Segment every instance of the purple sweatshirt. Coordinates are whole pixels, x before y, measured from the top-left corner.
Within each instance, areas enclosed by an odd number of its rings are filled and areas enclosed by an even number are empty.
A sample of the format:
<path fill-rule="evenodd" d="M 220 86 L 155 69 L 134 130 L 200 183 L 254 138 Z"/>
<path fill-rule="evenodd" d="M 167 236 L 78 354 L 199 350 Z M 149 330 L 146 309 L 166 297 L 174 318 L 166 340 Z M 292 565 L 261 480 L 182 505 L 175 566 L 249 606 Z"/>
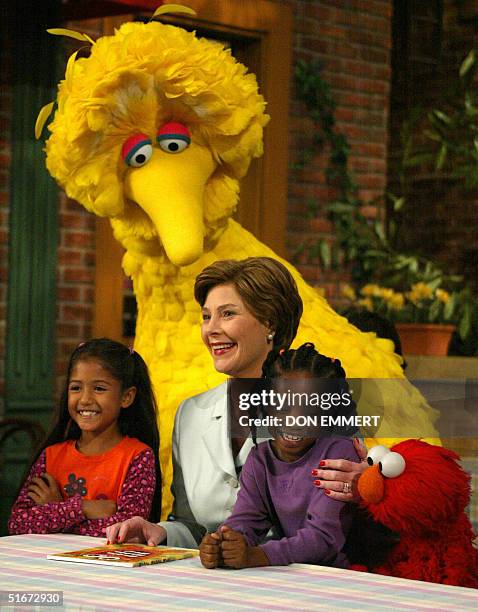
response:
<path fill-rule="evenodd" d="M 251 450 L 241 473 L 241 486 L 232 514 L 224 523 L 234 530 L 242 533 L 250 546 L 258 545 L 272 526 L 278 532 L 280 539 L 269 541 L 261 545 L 271 565 L 286 565 L 292 563 L 306 563 L 326 565 L 343 568 L 348 567 L 348 561 L 342 550 L 353 516 L 354 504 L 336 501 L 327 496 L 323 490 L 314 486 L 311 470 L 317 468 L 322 459 L 348 459 L 355 462 L 360 462 L 351 440 L 326 437 L 316 441 L 306 454 L 296 461 L 290 463 L 277 459 L 268 440 Z"/>

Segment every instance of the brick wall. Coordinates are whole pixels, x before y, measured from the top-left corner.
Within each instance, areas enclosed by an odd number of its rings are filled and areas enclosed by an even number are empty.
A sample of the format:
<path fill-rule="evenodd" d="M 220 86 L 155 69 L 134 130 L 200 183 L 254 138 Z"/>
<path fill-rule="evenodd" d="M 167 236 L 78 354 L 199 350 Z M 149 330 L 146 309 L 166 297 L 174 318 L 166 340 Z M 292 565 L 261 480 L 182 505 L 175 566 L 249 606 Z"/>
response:
<path fill-rule="evenodd" d="M 351 146 L 350 167 L 355 174 L 359 187 L 359 195 L 366 203 L 383 195 L 386 182 L 387 131 L 390 83 L 390 62 L 392 0 L 352 0 L 345 2 L 338 0 L 323 0 L 315 2 L 299 0 L 293 3 L 295 16 L 294 62 L 300 58 L 307 61 L 319 59 L 323 67 L 323 77 L 330 84 L 333 97 L 337 103 L 336 118 L 338 131 L 345 133 Z M 290 257 L 300 243 L 311 245 L 322 237 L 331 242 L 334 240 L 330 223 L 325 217 L 323 205 L 333 199 L 334 191 L 325 184 L 324 172 L 329 152 L 325 150 L 299 171 L 291 171 L 289 180 L 288 237 Z M 333 302 L 337 300 L 339 283 L 348 277 L 346 273 L 325 271 L 321 268 L 318 257 L 312 258 L 305 252 L 298 257 L 298 267 L 308 281 L 324 288 L 326 297 Z M 291 163 L 297 162 L 313 123 L 306 118 L 304 106 L 294 96 L 291 102 Z M 314 199 L 318 205 L 317 218 L 308 219 L 306 203 Z M 377 203 L 365 207 L 363 212 L 373 219 L 377 214 Z"/>
<path fill-rule="evenodd" d="M 57 381 L 57 394 L 60 392 L 67 366 L 69 356 L 74 348 L 82 341 L 92 336 L 94 278 L 95 256 L 95 218 L 76 203 L 62 194 L 60 200 L 60 242 L 58 252 L 57 318 L 57 359 L 56 363 Z"/>

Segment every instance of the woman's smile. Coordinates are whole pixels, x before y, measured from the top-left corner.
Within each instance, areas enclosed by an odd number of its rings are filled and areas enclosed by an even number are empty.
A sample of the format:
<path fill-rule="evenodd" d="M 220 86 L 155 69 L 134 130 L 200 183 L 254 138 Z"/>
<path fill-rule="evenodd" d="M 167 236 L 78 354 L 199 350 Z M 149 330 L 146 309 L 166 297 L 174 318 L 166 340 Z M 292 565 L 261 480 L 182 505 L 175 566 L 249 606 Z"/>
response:
<path fill-rule="evenodd" d="M 231 343 L 209 343 L 209 346 L 214 356 L 221 356 L 225 354 L 237 345 L 235 343 L 229 342 Z"/>
<path fill-rule="evenodd" d="M 248 378 L 261 377 L 262 365 L 271 347 L 266 338 L 271 330 L 253 316 L 233 285 L 229 284 L 215 286 L 209 291 L 202 310 L 203 321 L 201 329 L 202 338 L 209 350 L 213 359 L 216 370 L 233 377 Z"/>

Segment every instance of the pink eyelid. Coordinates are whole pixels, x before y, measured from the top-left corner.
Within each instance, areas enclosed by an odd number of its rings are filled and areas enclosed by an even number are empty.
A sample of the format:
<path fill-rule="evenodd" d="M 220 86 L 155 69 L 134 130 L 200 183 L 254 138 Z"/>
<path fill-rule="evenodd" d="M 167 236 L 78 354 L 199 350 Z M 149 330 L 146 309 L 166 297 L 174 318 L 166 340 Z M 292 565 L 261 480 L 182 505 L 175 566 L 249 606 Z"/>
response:
<path fill-rule="evenodd" d="M 168 122 L 159 129 L 157 133 L 157 139 L 162 140 L 168 138 L 177 138 L 182 139 L 189 143 L 191 139 L 191 135 L 189 130 L 184 124 L 177 122 Z"/>
<path fill-rule="evenodd" d="M 126 161 L 131 158 L 132 154 L 142 146 L 146 144 L 151 144 L 151 140 L 146 134 L 140 133 L 131 136 L 125 141 L 122 147 L 121 151 L 122 159 Z"/>

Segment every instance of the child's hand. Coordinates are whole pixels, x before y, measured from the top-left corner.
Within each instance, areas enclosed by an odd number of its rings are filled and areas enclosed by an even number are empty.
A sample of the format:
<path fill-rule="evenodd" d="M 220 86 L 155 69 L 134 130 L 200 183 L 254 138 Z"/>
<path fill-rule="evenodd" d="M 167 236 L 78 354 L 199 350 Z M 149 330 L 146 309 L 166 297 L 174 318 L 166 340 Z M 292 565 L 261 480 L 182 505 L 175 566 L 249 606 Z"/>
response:
<path fill-rule="evenodd" d="M 52 502 L 59 502 L 63 501 L 62 495 L 54 478 L 49 473 L 45 473 L 38 477 L 33 477 L 28 489 L 28 495 L 37 505 L 41 505 Z"/>
<path fill-rule="evenodd" d="M 156 546 L 165 540 L 167 536 L 166 530 L 161 526 L 150 522 L 139 516 L 136 516 L 121 522 L 111 525 L 106 528 L 106 537 L 109 544 L 128 542 L 135 542 L 146 543 L 150 546 Z"/>
<path fill-rule="evenodd" d="M 221 541 L 221 534 L 217 532 L 213 533 L 207 533 L 203 538 L 199 547 L 200 555 L 200 559 L 204 567 L 211 569 L 218 567 L 222 564 Z"/>
<path fill-rule="evenodd" d="M 241 568 L 248 567 L 248 551 L 249 547 L 242 534 L 231 529 L 227 526 L 221 526 L 222 541 L 221 546 L 224 563 L 225 566 L 232 567 L 237 569 Z"/>
<path fill-rule="evenodd" d="M 107 500 L 101 499 L 99 500 L 82 500 L 82 510 L 85 516 L 89 519 L 98 519 L 107 518 L 114 515 L 116 513 L 117 507 L 116 503 L 112 500 Z"/>
<path fill-rule="evenodd" d="M 249 567 L 261 567 L 270 565 L 267 557 L 263 550 L 260 546 L 253 547 L 248 545 L 244 537 L 241 533 L 234 531 L 227 526 L 222 526 L 220 529 L 222 536 L 222 541 L 221 546 L 224 565 L 230 567 L 238 569 Z"/>

